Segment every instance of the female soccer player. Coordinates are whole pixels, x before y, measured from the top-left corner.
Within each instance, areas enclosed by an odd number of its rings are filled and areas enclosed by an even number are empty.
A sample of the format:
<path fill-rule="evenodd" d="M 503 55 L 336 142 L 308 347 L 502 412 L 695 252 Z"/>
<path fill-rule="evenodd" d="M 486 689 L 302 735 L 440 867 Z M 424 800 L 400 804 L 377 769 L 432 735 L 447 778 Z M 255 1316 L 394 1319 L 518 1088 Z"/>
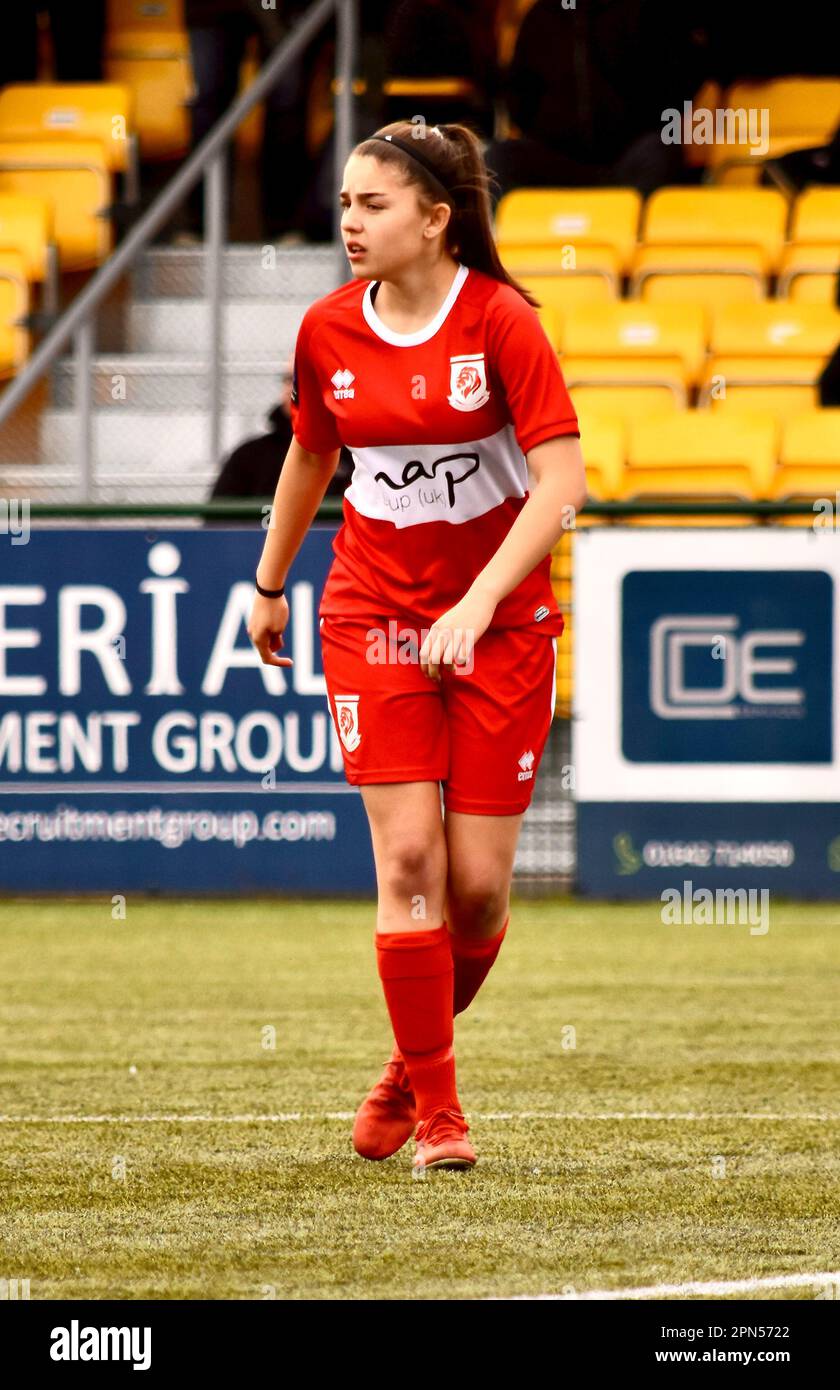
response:
<path fill-rule="evenodd" d="M 453 1017 L 469 1006 L 496 958 L 509 922 L 509 896 L 516 843 L 554 712 L 556 645 L 564 624 L 550 586 L 550 551 L 587 495 L 577 422 L 557 360 L 528 295 L 504 270 L 494 245 L 487 170 L 479 140 L 467 126 L 395 122 L 356 146 L 344 169 L 341 227 L 353 278 L 308 308 L 297 336 L 291 410 L 294 435 L 276 490 L 248 632 L 264 663 L 289 666 L 290 658 L 276 655 L 289 618 L 284 581 L 346 444 L 355 464 L 319 610 L 324 675 L 348 782 L 360 787 L 370 826 L 378 889 L 376 959 L 395 1038 L 394 1053 L 355 1117 L 353 1144 L 360 1156 L 380 1160 L 397 1151 L 417 1129 L 413 1170 L 471 1167 L 476 1159 L 456 1088 Z"/>

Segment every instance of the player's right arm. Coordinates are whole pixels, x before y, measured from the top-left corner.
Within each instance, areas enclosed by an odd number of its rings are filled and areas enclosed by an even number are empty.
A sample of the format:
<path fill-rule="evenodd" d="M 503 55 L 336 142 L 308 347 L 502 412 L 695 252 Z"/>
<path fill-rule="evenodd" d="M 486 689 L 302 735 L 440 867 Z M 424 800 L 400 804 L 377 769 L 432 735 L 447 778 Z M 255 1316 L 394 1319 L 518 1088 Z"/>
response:
<path fill-rule="evenodd" d="M 275 589 L 284 586 L 289 569 L 322 502 L 330 481 L 338 465 L 340 449 L 321 454 L 307 451 L 293 435 L 277 484 L 262 555 L 257 568 L 257 579 L 262 588 Z M 282 634 L 288 622 L 289 608 L 285 595 L 275 599 L 268 599 L 256 593 L 247 631 L 265 664 L 288 666 L 293 665 L 291 658 L 272 655 L 283 643 Z"/>

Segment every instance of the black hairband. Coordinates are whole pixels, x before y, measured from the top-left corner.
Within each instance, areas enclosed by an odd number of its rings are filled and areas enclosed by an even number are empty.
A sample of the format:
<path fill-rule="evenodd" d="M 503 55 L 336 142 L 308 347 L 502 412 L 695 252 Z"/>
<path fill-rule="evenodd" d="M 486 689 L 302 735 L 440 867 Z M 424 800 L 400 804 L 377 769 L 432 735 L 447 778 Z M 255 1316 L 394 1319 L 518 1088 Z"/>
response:
<path fill-rule="evenodd" d="M 453 200 L 453 195 L 426 157 L 419 154 L 416 150 L 412 149 L 411 145 L 400 138 L 392 135 L 381 135 L 377 134 L 367 138 L 378 140 L 382 140 L 397 146 L 423 166 L 432 179 L 442 191 L 447 199 Z"/>

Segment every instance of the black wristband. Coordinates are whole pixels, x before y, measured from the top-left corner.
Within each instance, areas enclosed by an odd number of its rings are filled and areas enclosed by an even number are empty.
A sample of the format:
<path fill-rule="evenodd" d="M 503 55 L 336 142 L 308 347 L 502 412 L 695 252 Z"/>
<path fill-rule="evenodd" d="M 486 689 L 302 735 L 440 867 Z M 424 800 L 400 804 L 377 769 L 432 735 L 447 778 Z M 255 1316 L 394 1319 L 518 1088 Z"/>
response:
<path fill-rule="evenodd" d="M 283 595 L 285 591 L 285 584 L 278 589 L 272 590 L 262 588 L 255 575 L 255 586 L 258 593 L 262 596 L 269 598 L 277 598 Z"/>

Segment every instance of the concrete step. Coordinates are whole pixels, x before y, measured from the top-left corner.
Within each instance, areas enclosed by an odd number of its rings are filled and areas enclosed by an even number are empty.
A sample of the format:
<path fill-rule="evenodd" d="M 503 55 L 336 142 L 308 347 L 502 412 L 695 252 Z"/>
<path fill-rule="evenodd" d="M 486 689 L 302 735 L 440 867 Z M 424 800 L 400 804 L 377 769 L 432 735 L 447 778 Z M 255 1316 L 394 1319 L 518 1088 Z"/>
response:
<path fill-rule="evenodd" d="M 285 249 L 269 244 L 238 244 L 225 250 L 222 257 L 222 293 L 225 298 L 238 299 L 252 297 L 305 306 L 351 278 L 346 256 L 340 259 L 331 244 Z M 188 297 L 203 298 L 206 292 L 206 254 L 202 246 L 194 248 L 152 247 L 140 260 L 132 275 L 133 294 L 139 299 Z"/>
<path fill-rule="evenodd" d="M 178 475 L 150 476 L 147 471 L 121 471 L 103 467 L 98 474 L 90 499 L 93 503 L 114 504 L 194 504 L 208 501 L 217 475 L 217 470 L 197 469 Z M 0 497 L 26 497 L 32 503 L 79 501 L 79 472 L 67 467 L 30 466 L 0 468 Z M 172 524 L 190 525 L 189 519 L 180 518 Z M 59 519 L 55 524 L 68 525 L 76 522 Z M 102 524 L 119 525 L 119 520 Z M 47 523 L 39 521 L 39 526 Z"/>
<path fill-rule="evenodd" d="M 112 411 L 141 410 L 188 412 L 209 409 L 209 375 L 207 362 L 201 358 L 144 354 L 114 354 L 94 358 L 91 375 L 94 407 Z M 221 408 L 229 412 L 264 416 L 278 401 L 281 388 L 281 378 L 287 364 L 283 357 L 228 360 L 222 363 Z M 72 409 L 75 402 L 76 367 L 72 357 L 58 363 L 53 375 L 53 406 L 62 409 Z"/>
<path fill-rule="evenodd" d="M 223 458 L 237 445 L 249 437 L 266 432 L 262 414 L 224 413 L 221 418 L 221 460 L 209 458 L 209 417 L 206 412 L 160 412 L 135 410 L 126 405 L 123 410 L 94 410 L 92 417 L 93 456 L 96 463 L 114 473 L 141 469 L 154 482 L 170 477 L 176 480 L 194 472 L 216 474 Z M 74 466 L 77 456 L 78 421 L 75 412 L 50 409 L 42 415 L 39 460 L 45 467 Z"/>
<path fill-rule="evenodd" d="M 123 347 L 126 353 L 180 354 L 194 359 L 197 353 L 208 353 L 210 338 L 210 310 L 205 300 L 161 299 L 135 301 L 127 307 Z M 292 354 L 305 306 L 243 300 L 227 301 L 222 308 L 222 350 L 225 357 L 262 355 L 273 360 Z"/>

